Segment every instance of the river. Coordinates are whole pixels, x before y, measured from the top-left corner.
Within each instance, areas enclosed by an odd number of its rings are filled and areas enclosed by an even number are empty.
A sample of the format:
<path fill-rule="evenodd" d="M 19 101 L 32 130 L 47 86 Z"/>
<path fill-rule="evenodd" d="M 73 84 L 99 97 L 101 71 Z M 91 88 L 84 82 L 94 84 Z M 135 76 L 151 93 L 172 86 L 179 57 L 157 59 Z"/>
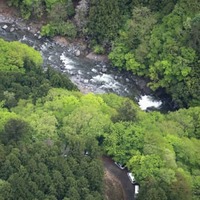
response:
<path fill-rule="evenodd" d="M 77 47 L 73 46 L 68 47 L 68 46 L 61 45 L 50 39 L 40 36 L 39 33 L 31 33 L 30 28 L 23 25 L 18 22 L 4 22 L 0 21 L 0 37 L 6 40 L 11 41 L 19 41 L 27 44 L 33 47 L 37 50 L 41 52 L 44 62 L 44 67 L 49 65 L 55 69 L 61 71 L 67 75 L 68 75 L 72 82 L 76 84 L 80 90 L 84 93 L 92 92 L 97 94 L 102 93 L 109 93 L 111 92 L 123 96 L 129 97 L 137 102 L 141 108 L 141 109 L 145 110 L 149 107 L 160 107 L 163 102 L 155 98 L 155 97 L 147 86 L 145 80 L 126 72 L 119 71 L 114 68 L 103 62 L 99 62 L 91 60 L 87 58 L 81 57 L 76 57 L 75 54 Z"/>

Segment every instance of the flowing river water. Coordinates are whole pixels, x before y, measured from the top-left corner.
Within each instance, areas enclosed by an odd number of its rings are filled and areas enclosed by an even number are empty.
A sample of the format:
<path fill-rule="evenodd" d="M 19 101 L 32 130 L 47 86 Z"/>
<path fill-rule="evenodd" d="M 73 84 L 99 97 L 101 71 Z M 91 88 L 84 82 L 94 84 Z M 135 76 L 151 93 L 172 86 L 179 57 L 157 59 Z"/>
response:
<path fill-rule="evenodd" d="M 98 93 L 115 93 L 121 96 L 125 96 L 129 97 L 137 102 L 143 111 L 148 107 L 158 107 L 163 103 L 154 97 L 148 87 L 146 87 L 146 82 L 142 79 L 127 72 L 121 72 L 102 62 L 93 61 L 86 58 L 80 57 L 76 57 L 75 54 L 77 47 L 73 46 L 68 47 L 68 46 L 61 45 L 49 39 L 41 37 L 38 33 L 31 33 L 30 28 L 23 25 L 16 21 L 8 22 L 4 22 L 0 21 L 0 37 L 6 40 L 11 41 L 19 41 L 27 44 L 33 47 L 37 50 L 41 52 L 44 62 L 44 67 L 49 65 L 54 68 L 67 74 L 72 81 L 72 82 L 76 84 L 81 91 L 85 93 L 89 92 Z"/>

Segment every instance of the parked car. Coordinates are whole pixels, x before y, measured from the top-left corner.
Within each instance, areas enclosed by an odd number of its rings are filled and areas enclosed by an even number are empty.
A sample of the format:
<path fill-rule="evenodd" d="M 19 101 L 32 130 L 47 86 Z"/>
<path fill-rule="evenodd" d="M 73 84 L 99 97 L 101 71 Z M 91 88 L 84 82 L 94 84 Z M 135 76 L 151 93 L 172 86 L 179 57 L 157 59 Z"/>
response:
<path fill-rule="evenodd" d="M 131 172 L 128 172 L 127 174 L 129 179 L 133 185 L 135 182 L 135 178 Z"/>
<path fill-rule="evenodd" d="M 117 162 L 114 162 L 119 168 L 123 170 L 125 167 L 126 166 L 122 164 Z"/>
<path fill-rule="evenodd" d="M 134 197 L 136 198 L 139 192 L 139 185 L 135 184 L 134 187 L 135 185 L 135 190 Z"/>
<path fill-rule="evenodd" d="M 85 156 L 88 156 L 89 155 L 89 151 L 87 150 L 85 150 L 84 153 Z"/>

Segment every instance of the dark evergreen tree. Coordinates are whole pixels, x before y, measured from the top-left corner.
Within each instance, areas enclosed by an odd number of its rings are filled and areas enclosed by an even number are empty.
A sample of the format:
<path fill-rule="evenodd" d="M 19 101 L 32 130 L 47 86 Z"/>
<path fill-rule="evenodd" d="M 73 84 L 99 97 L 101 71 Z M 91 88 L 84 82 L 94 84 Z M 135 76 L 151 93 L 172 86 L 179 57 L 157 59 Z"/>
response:
<path fill-rule="evenodd" d="M 88 26 L 89 30 L 89 35 L 90 35 L 92 39 L 97 41 L 97 43 L 105 45 L 110 43 L 117 35 L 118 30 L 120 26 L 121 22 L 120 10 L 118 1 L 114 0 L 106 1 L 108 0 L 99 0 L 101 1 L 96 0 L 92 0 L 90 3 L 89 18 L 89 22 Z"/>

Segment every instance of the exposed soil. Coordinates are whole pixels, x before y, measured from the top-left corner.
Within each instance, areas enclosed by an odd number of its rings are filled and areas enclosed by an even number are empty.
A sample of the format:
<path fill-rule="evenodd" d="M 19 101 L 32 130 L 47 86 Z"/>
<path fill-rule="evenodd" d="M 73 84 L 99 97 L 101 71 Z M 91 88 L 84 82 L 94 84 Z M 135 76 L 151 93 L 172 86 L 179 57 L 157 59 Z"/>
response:
<path fill-rule="evenodd" d="M 127 171 L 126 169 L 122 170 L 115 165 L 113 160 L 110 158 L 106 156 L 103 156 L 103 160 L 105 171 L 105 181 L 106 187 L 105 194 L 106 200 L 134 200 L 134 186 L 129 180 L 127 175 Z"/>
<path fill-rule="evenodd" d="M 17 18 L 19 17 L 19 13 L 18 13 L 17 9 L 13 8 L 14 7 L 10 7 L 7 5 L 7 1 L 5 0 L 0 0 L 0 15 L 1 15 L 8 18 L 12 17 L 13 18 Z"/>
<path fill-rule="evenodd" d="M 105 200 L 125 200 L 124 191 L 123 193 L 123 188 L 120 182 L 111 172 L 106 169 L 105 170 L 104 178 L 105 186 Z"/>
<path fill-rule="evenodd" d="M 22 26 L 28 27 L 30 28 L 30 32 L 35 33 L 39 31 L 44 22 L 45 21 L 39 20 L 41 21 L 36 20 L 28 21 L 23 20 L 20 15 L 19 10 L 19 9 L 12 7 L 8 6 L 8 5 L 6 0 L 0 0 L 0 22 L 15 23 L 22 24 Z"/>

